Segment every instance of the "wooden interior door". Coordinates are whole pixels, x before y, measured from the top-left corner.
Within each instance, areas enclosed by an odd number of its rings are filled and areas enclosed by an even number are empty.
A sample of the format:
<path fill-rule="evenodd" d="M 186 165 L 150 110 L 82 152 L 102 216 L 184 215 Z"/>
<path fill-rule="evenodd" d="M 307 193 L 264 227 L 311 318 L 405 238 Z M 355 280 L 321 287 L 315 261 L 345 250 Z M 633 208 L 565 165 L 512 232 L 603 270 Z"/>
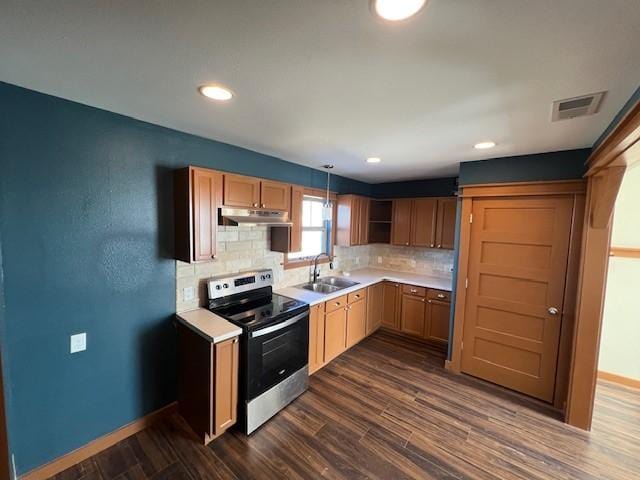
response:
<path fill-rule="evenodd" d="M 383 312 L 382 325 L 389 328 L 395 329 L 399 329 L 399 305 L 400 285 L 392 282 L 383 282 Z"/>
<path fill-rule="evenodd" d="M 215 437 L 219 435 L 232 425 L 236 423 L 237 415 L 238 371 L 238 362 L 239 350 L 238 337 L 216 344 L 213 349 L 215 352 L 215 359 L 211 359 L 215 366 L 215 413 L 213 431 Z"/>
<path fill-rule="evenodd" d="M 563 196 L 546 196 L 474 200 L 473 207 L 468 269 L 468 285 L 461 362 L 461 371 L 549 402 L 553 399 L 560 330 L 561 326 L 573 204 L 572 198 Z"/>
<path fill-rule="evenodd" d="M 443 198 L 438 200 L 437 214 L 436 243 L 436 248 L 449 249 L 454 249 L 457 202 L 457 198 L 453 198 Z"/>
<path fill-rule="evenodd" d="M 210 170 L 202 169 L 193 169 L 191 173 L 192 177 L 193 227 L 194 231 L 193 242 L 194 261 L 210 260 L 215 257 L 216 251 L 217 223 L 217 207 L 218 191 L 220 187 L 221 174 Z"/>
<path fill-rule="evenodd" d="M 413 201 L 413 206 L 411 214 L 411 245 L 423 247 L 434 248 L 436 240 L 436 229 L 438 205 L 438 200 L 435 198 L 418 198 Z"/>
<path fill-rule="evenodd" d="M 367 301 L 366 334 L 368 335 L 378 329 L 382 324 L 383 319 L 384 291 L 384 283 L 379 283 L 372 286 L 368 287 L 367 296 Z"/>
<path fill-rule="evenodd" d="M 410 245 L 411 237 L 411 219 L 412 199 L 397 199 L 393 201 L 393 208 L 391 238 L 391 243 L 395 245 Z"/>
<path fill-rule="evenodd" d="M 268 209 L 277 210 L 289 211 L 291 194 L 291 186 L 285 183 L 263 180 L 262 179 L 260 190 L 261 203 L 259 207 Z"/>
<path fill-rule="evenodd" d="M 224 174 L 224 206 L 247 208 L 256 208 L 260 206 L 260 179 L 238 175 Z"/>

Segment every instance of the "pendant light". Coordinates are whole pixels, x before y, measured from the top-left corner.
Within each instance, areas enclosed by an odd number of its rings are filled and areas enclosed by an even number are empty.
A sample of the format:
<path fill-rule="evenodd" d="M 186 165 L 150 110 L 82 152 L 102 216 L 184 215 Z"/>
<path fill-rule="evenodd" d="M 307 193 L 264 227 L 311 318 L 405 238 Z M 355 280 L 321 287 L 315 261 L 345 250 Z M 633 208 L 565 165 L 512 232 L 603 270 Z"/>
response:
<path fill-rule="evenodd" d="M 322 167 L 326 169 L 327 173 L 326 198 L 323 207 L 323 220 L 330 221 L 332 216 L 332 207 L 330 201 L 330 180 L 331 170 L 335 166 L 331 164 L 327 164 Z"/>

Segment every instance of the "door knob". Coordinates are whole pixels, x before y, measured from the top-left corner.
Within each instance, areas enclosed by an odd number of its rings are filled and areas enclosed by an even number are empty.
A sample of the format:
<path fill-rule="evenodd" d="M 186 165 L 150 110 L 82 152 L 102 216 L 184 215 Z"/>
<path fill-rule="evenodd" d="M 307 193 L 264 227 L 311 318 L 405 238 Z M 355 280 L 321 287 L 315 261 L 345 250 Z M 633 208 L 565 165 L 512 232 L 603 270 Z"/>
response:
<path fill-rule="evenodd" d="M 548 310 L 548 313 L 551 315 L 557 315 L 559 311 L 558 309 L 554 307 L 550 307 Z"/>

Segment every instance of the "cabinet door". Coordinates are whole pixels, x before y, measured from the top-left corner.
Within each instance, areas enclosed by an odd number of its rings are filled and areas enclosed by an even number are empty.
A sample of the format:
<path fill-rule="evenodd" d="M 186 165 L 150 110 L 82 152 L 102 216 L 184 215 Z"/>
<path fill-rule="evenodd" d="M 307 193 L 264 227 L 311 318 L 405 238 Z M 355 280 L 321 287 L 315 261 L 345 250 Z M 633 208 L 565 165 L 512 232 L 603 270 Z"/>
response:
<path fill-rule="evenodd" d="M 412 200 L 408 199 L 398 199 L 393 201 L 392 231 L 391 236 L 391 243 L 395 245 L 410 245 L 411 219 Z"/>
<path fill-rule="evenodd" d="M 193 168 L 191 171 L 193 226 L 193 261 L 211 260 L 215 256 L 216 252 L 217 217 L 217 201 L 221 180 L 221 174 L 210 170 Z"/>
<path fill-rule="evenodd" d="M 382 325 L 389 328 L 395 329 L 399 329 L 399 314 L 398 309 L 400 285 L 392 282 L 384 282 L 383 287 L 383 312 Z"/>
<path fill-rule="evenodd" d="M 342 353 L 346 348 L 346 334 L 347 312 L 347 307 L 343 307 L 325 314 L 325 338 L 324 359 L 324 363 L 327 363 Z"/>
<path fill-rule="evenodd" d="M 411 244 L 415 246 L 434 248 L 436 241 L 436 229 L 438 205 L 438 200 L 434 198 L 420 198 L 414 200 L 413 205 L 411 219 Z"/>
<path fill-rule="evenodd" d="M 436 247 L 444 249 L 454 249 L 455 228 L 457 203 L 457 198 L 438 199 L 438 211 Z"/>
<path fill-rule="evenodd" d="M 425 298 L 412 295 L 408 295 L 402 295 L 401 318 L 401 331 L 405 333 L 421 337 L 425 336 L 425 325 L 426 313 Z"/>
<path fill-rule="evenodd" d="M 360 239 L 360 231 L 361 223 L 360 225 L 361 211 L 360 207 L 361 203 L 361 199 L 358 197 L 353 197 L 351 201 L 351 211 L 350 234 L 350 245 L 359 245 Z"/>
<path fill-rule="evenodd" d="M 428 300 L 428 316 L 429 320 L 427 325 L 426 336 L 427 339 L 441 343 L 447 344 L 449 337 L 450 307 L 450 303 L 437 301 L 438 300 Z"/>
<path fill-rule="evenodd" d="M 224 174 L 224 206 L 252 208 L 260 206 L 260 180 L 255 178 L 235 175 Z"/>
<path fill-rule="evenodd" d="M 238 337 L 216 344 L 214 350 L 215 359 L 211 359 L 215 364 L 215 413 L 213 417 L 213 435 L 218 436 L 232 425 L 236 423 L 237 401 L 238 381 Z"/>
<path fill-rule="evenodd" d="M 349 348 L 357 343 L 365 337 L 366 327 L 366 301 L 364 300 L 359 300 L 353 303 L 348 306 L 347 315 L 346 347 Z"/>
<path fill-rule="evenodd" d="M 384 293 L 384 283 L 378 283 L 378 284 L 368 287 L 367 296 L 367 301 L 366 334 L 368 335 L 372 333 L 382 325 L 383 315 Z"/>
<path fill-rule="evenodd" d="M 352 195 L 339 195 L 337 204 L 336 235 L 336 244 L 342 246 L 348 246 L 355 245 L 358 239 L 357 237 L 357 233 L 354 229 L 354 225 L 356 224 L 357 213 L 357 198 Z"/>
<path fill-rule="evenodd" d="M 260 207 L 268 209 L 289 211 L 290 206 L 291 186 L 283 183 L 263 180 L 261 183 L 261 200 Z"/>
<path fill-rule="evenodd" d="M 324 302 L 310 307 L 309 330 L 309 374 L 313 373 L 323 366 L 324 362 L 324 347 L 325 325 L 325 320 L 324 316 L 325 308 Z"/>
<path fill-rule="evenodd" d="M 369 242 L 369 216 L 370 200 L 364 197 L 359 199 L 360 200 L 359 209 L 359 240 L 358 245 L 367 245 Z"/>

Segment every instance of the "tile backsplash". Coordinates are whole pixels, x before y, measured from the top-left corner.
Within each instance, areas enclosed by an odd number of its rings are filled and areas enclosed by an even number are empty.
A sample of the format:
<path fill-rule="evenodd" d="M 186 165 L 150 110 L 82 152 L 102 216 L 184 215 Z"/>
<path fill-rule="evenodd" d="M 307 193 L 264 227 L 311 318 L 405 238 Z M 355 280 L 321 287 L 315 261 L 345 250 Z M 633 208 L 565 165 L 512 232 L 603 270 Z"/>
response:
<path fill-rule="evenodd" d="M 271 268 L 274 273 L 274 288 L 281 288 L 302 283 L 309 279 L 310 267 L 304 267 L 285 270 L 283 266 L 284 254 L 269 250 L 269 228 L 264 226 L 254 227 L 245 226 L 229 227 L 219 226 L 218 231 L 217 258 L 209 262 L 192 264 L 176 261 L 176 311 L 181 312 L 205 305 L 207 298 L 206 281 L 210 276 L 256 269 Z M 336 272 L 352 270 L 368 267 L 382 268 L 419 273 L 436 276 L 450 276 L 453 265 L 453 252 L 441 250 L 373 244 L 375 245 L 348 247 L 335 247 L 334 267 Z M 193 300 L 184 301 L 184 288 L 193 287 L 196 295 Z M 327 275 L 329 271 L 329 264 L 321 264 L 321 275 Z"/>

